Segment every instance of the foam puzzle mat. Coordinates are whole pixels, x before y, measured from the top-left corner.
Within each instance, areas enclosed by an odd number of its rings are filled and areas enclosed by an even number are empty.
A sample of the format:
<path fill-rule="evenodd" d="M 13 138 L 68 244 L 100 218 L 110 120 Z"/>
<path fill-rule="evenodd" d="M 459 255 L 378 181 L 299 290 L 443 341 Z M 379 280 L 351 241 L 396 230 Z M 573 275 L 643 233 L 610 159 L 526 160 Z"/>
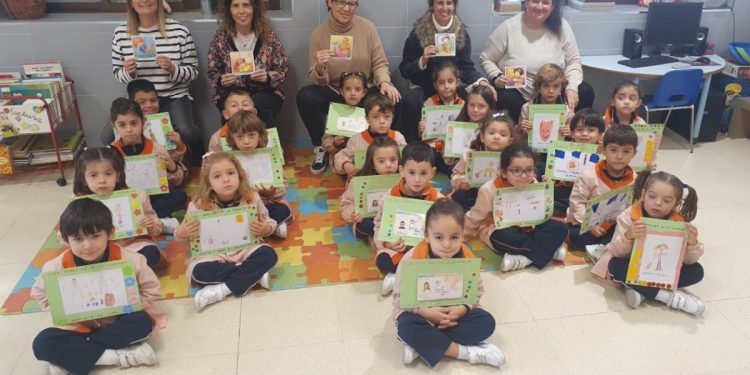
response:
<path fill-rule="evenodd" d="M 292 207 L 295 219 L 288 227 L 288 239 L 268 241 L 278 253 L 278 264 L 271 271 L 271 291 L 378 279 L 382 277 L 375 265 L 374 252 L 367 243 L 355 237 L 350 226 L 341 219 L 339 209 L 339 198 L 345 190 L 345 180 L 329 171 L 321 176 L 313 176 L 308 168 L 313 159 L 312 150 L 308 145 L 285 146 L 285 174 L 289 183 L 287 199 Z M 40 311 L 40 306 L 30 296 L 30 290 L 44 263 L 54 258 L 64 249 L 56 238 L 56 231 L 54 228 L 0 309 L 0 314 L 14 314 Z M 187 245 L 173 240 L 171 236 L 159 236 L 157 243 L 166 255 L 169 265 L 154 269 L 160 280 L 163 298 L 168 299 L 187 297 L 194 291 L 184 273 L 190 253 Z M 467 243 L 481 259 L 483 271 L 496 271 L 502 258 L 477 240 Z M 571 252 L 563 263 L 567 265 L 587 263 L 583 252 Z M 444 193 L 450 189 L 449 177 L 437 174 L 433 184 Z M 194 170 L 186 189 L 189 193 L 195 190 L 198 171 Z"/>

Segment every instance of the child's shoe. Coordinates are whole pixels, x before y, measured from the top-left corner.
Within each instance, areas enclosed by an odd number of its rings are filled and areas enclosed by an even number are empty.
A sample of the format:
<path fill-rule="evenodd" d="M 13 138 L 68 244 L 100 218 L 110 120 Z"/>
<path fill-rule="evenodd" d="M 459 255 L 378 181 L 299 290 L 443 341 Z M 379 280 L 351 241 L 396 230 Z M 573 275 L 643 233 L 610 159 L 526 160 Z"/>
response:
<path fill-rule="evenodd" d="M 595 263 L 603 256 L 604 252 L 605 246 L 601 244 L 596 244 L 594 245 L 586 245 L 585 249 L 590 259 Z"/>
<path fill-rule="evenodd" d="M 626 301 L 628 306 L 635 309 L 636 308 L 642 303 L 644 296 L 638 292 L 630 287 L 626 287 L 625 290 Z"/>
<path fill-rule="evenodd" d="M 699 316 L 704 312 L 705 304 L 700 298 L 684 290 L 677 290 L 675 291 L 670 291 L 671 295 L 670 302 L 666 303 L 669 307 L 686 312 L 695 316 Z"/>
<path fill-rule="evenodd" d="M 265 272 L 258 282 L 261 287 L 267 290 L 270 290 L 270 276 L 268 272 Z"/>
<path fill-rule="evenodd" d="M 501 272 L 505 272 L 510 271 L 522 269 L 527 267 L 532 264 L 532 261 L 528 258 L 522 255 L 510 254 L 506 253 L 503 257 L 501 268 Z"/>
<path fill-rule="evenodd" d="M 404 344 L 404 348 L 403 355 L 402 359 L 404 364 L 409 364 L 413 362 L 419 356 L 414 349 L 405 343 Z"/>
<path fill-rule="evenodd" d="M 55 365 L 51 363 L 48 363 L 49 369 L 49 374 L 52 375 L 68 375 L 69 373 L 68 371 L 61 367 Z"/>
<path fill-rule="evenodd" d="M 473 364 L 487 364 L 492 366 L 499 367 L 505 363 L 505 357 L 501 350 L 496 345 L 484 343 L 474 346 L 466 346 L 468 353 L 468 361 Z"/>
<path fill-rule="evenodd" d="M 282 239 L 286 239 L 287 235 L 287 222 L 283 222 L 278 224 L 275 231 L 275 235 L 279 238 Z"/>
<path fill-rule="evenodd" d="M 322 174 L 326 171 L 328 163 L 328 154 L 326 150 L 321 146 L 316 146 L 313 151 L 314 155 L 314 160 L 310 167 L 310 170 L 313 175 L 318 175 Z"/>
<path fill-rule="evenodd" d="M 161 218 L 160 220 L 163 226 L 163 233 L 168 234 L 173 234 L 180 224 L 178 220 L 175 218 Z"/>
<path fill-rule="evenodd" d="M 194 301 L 195 307 L 197 311 L 200 311 L 208 305 L 218 302 L 226 298 L 227 294 L 222 289 L 223 284 L 218 284 L 214 285 L 209 285 L 202 288 L 195 294 Z"/>
<path fill-rule="evenodd" d="M 386 296 L 390 294 L 393 290 L 396 279 L 396 274 L 394 273 L 390 273 L 386 274 L 383 280 L 381 288 L 381 294 L 382 296 Z"/>
<path fill-rule="evenodd" d="M 155 353 L 150 345 L 146 341 L 123 349 L 116 350 L 120 360 L 119 367 L 125 368 L 142 365 L 153 365 L 159 362 Z"/>
<path fill-rule="evenodd" d="M 560 245 L 560 246 L 555 252 L 552 259 L 555 260 L 560 261 L 564 261 L 567 255 L 567 251 L 565 243 L 564 243 Z"/>

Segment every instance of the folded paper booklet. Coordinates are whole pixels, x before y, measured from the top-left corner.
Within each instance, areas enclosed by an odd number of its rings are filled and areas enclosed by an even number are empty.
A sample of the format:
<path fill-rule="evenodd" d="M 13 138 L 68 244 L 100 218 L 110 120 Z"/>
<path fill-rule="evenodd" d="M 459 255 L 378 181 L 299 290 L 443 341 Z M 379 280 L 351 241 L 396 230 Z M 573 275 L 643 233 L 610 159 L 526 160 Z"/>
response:
<path fill-rule="evenodd" d="M 283 155 L 283 150 L 277 128 L 269 128 L 267 130 L 268 142 L 267 147 L 276 149 L 280 158 L 282 165 L 285 163 Z M 231 152 L 232 150 L 231 146 L 228 143 L 226 137 L 221 137 L 220 142 L 223 151 Z"/>
<path fill-rule="evenodd" d="M 525 65 L 519 65 L 517 66 L 506 66 L 504 69 L 504 75 L 508 81 L 505 85 L 505 89 L 512 88 L 525 88 L 527 84 L 526 75 L 527 70 Z"/>
<path fill-rule="evenodd" d="M 437 47 L 438 51 L 435 56 L 456 56 L 456 33 L 435 33 L 435 46 Z"/>
<path fill-rule="evenodd" d="M 133 54 L 137 60 L 147 61 L 150 60 L 156 60 L 157 55 L 156 46 L 156 40 L 155 36 L 151 35 L 133 35 L 131 39 Z"/>
<path fill-rule="evenodd" d="M 424 239 L 424 229 L 426 212 L 431 206 L 433 202 L 408 198 L 396 197 L 386 194 L 383 204 L 384 205 L 382 213 L 379 231 L 376 235 L 378 240 L 389 242 L 396 242 L 401 237 L 407 246 L 414 246 Z"/>
<path fill-rule="evenodd" d="M 366 149 L 360 149 L 354 151 L 354 165 L 357 170 L 361 169 L 364 167 L 366 159 Z M 399 146 L 399 154 L 403 153 L 404 146 Z"/>
<path fill-rule="evenodd" d="M 252 74 L 255 70 L 255 63 L 253 53 L 253 51 L 234 51 L 230 52 L 230 56 L 231 72 L 236 75 L 248 75 Z"/>
<path fill-rule="evenodd" d="M 247 175 L 248 180 L 252 186 L 257 187 L 263 186 L 264 188 L 273 187 L 284 187 L 283 165 L 277 149 L 273 148 L 260 148 L 248 154 L 238 151 L 231 152 L 240 162 Z"/>
<path fill-rule="evenodd" d="M 115 191 L 108 196 L 102 197 L 94 194 L 78 197 L 75 199 L 88 198 L 100 201 L 106 205 L 110 210 L 112 214 L 114 233 L 111 239 L 116 240 L 144 235 L 148 234 L 146 229 L 139 222 L 145 215 L 142 205 L 142 198 L 140 192 L 135 189 L 127 189 L 123 190 Z"/>
<path fill-rule="evenodd" d="M 592 144 L 588 144 L 560 141 L 553 141 L 549 143 L 547 154 L 547 159 L 545 176 L 550 179 L 560 181 L 575 182 L 579 175 L 587 168 L 593 168 L 600 159 L 603 159 L 603 155 L 597 154 L 598 145 Z"/>
<path fill-rule="evenodd" d="M 329 109 L 326 126 L 326 133 L 329 134 L 347 137 L 351 137 L 362 132 L 368 128 L 368 125 L 365 116 L 364 108 L 350 106 L 345 104 L 335 103 L 331 103 Z"/>
<path fill-rule="evenodd" d="M 413 260 L 404 261 L 399 264 L 400 272 L 400 307 L 404 309 L 411 308 L 462 305 L 475 305 L 478 301 L 478 294 L 481 259 L 477 258 L 468 259 L 455 258 L 451 259 L 435 259 Z"/>
<path fill-rule="evenodd" d="M 528 141 L 529 145 L 534 151 L 541 152 L 546 152 L 550 141 L 558 140 L 559 132 L 560 127 L 564 125 L 566 120 L 566 106 L 563 104 L 546 105 L 542 104 L 533 104 L 529 106 L 529 120 L 533 127 L 528 136 Z"/>
<path fill-rule="evenodd" d="M 530 185 L 524 189 L 520 189 L 512 187 L 497 189 L 495 192 L 493 218 L 497 229 L 501 229 L 514 226 L 533 226 L 543 223 L 552 217 L 553 209 L 553 185 L 548 182 L 546 183 L 536 183 Z M 498 211 L 501 211 L 502 217 L 497 216 Z"/>
<path fill-rule="evenodd" d="M 629 165 L 637 172 L 644 170 L 650 163 L 655 162 L 658 149 L 659 149 L 663 134 L 664 128 L 664 124 L 633 124 L 632 126 L 638 136 L 638 145 L 635 156 Z"/>
<path fill-rule="evenodd" d="M 192 256 L 195 257 L 240 251 L 260 242 L 260 238 L 256 237 L 250 229 L 250 222 L 257 220 L 257 208 L 254 204 L 241 206 L 212 211 L 187 214 L 186 220 L 197 220 L 201 223 L 199 235 L 190 237 L 190 247 Z"/>
<path fill-rule="evenodd" d="M 593 228 L 604 223 L 616 221 L 617 217 L 631 205 L 633 196 L 633 186 L 632 185 L 616 189 L 590 199 L 587 205 L 581 225 L 580 234 L 588 232 Z"/>
<path fill-rule="evenodd" d="M 458 158 L 462 157 L 465 153 L 470 151 L 470 143 L 476 138 L 476 134 L 479 128 L 479 124 L 470 122 L 461 122 L 449 121 L 447 125 L 447 132 L 445 138 L 444 157 L 449 157 Z"/>
<path fill-rule="evenodd" d="M 120 260 L 64 269 L 57 271 L 42 273 L 47 298 L 54 325 L 60 326 L 135 312 L 142 310 L 135 268 L 130 260 Z"/>
<path fill-rule="evenodd" d="M 485 183 L 493 179 L 499 174 L 500 166 L 500 160 L 501 152 L 485 151 L 472 151 L 467 154 L 466 171 L 465 176 L 471 187 L 480 187 Z"/>
<path fill-rule="evenodd" d="M 154 154 L 149 155 L 129 156 L 124 158 L 125 162 L 126 183 L 130 187 L 139 188 L 145 190 L 147 194 L 152 195 L 167 194 L 169 190 L 168 178 L 165 164 L 161 162 L 158 155 Z"/>
<path fill-rule="evenodd" d="M 423 140 L 436 139 L 443 139 L 447 132 L 447 126 L 449 121 L 453 121 L 458 116 L 462 109 L 462 105 L 442 105 L 438 106 L 425 106 L 422 110 L 422 120 L 426 126 L 422 138 Z"/>
<path fill-rule="evenodd" d="M 689 232 L 685 223 L 668 220 L 660 220 L 648 218 L 641 218 L 646 227 L 646 234 L 634 242 L 626 278 L 627 284 L 674 290 L 678 288 L 678 282 L 688 241 Z"/>
<path fill-rule="evenodd" d="M 333 60 L 334 59 L 351 60 L 353 55 L 353 36 L 347 35 L 331 35 L 330 42 L 329 49 L 334 52 Z"/>
<path fill-rule="evenodd" d="M 355 213 L 359 214 L 361 217 L 366 218 L 374 217 L 377 213 L 378 205 L 382 197 L 389 193 L 392 188 L 400 182 L 401 175 L 397 173 L 396 174 L 386 175 L 362 176 L 352 178 L 349 184 L 353 184 Z"/>
<path fill-rule="evenodd" d="M 163 146 L 168 150 L 173 150 L 178 147 L 166 137 L 167 133 L 174 131 L 168 112 L 163 112 L 144 116 L 146 117 L 146 122 L 144 128 L 144 134 L 150 138 L 155 142 Z"/>

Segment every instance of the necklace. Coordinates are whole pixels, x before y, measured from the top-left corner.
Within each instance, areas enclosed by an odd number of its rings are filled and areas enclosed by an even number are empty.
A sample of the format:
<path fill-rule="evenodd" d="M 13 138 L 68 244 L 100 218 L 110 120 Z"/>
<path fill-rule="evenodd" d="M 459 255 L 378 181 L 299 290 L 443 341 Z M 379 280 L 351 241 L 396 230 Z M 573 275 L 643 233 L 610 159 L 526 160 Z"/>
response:
<path fill-rule="evenodd" d="M 252 31 L 250 34 L 246 35 L 240 34 L 242 33 L 237 32 L 235 39 L 235 41 L 239 43 L 238 47 L 242 50 L 249 50 L 256 40 L 255 34 Z"/>

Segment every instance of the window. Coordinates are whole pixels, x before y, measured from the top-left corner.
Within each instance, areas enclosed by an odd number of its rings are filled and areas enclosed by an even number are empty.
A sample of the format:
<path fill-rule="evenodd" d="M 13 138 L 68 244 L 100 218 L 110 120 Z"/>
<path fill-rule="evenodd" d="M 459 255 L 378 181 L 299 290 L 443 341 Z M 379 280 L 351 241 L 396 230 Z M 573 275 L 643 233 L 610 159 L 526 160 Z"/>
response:
<path fill-rule="evenodd" d="M 114 12 L 125 12 L 126 0 L 46 0 L 46 10 L 50 13 L 91 13 Z M 173 12 L 188 11 L 199 11 L 201 8 L 201 0 L 168 0 Z M 267 4 L 267 9 L 272 10 L 277 10 L 281 9 L 280 0 L 264 0 Z M 210 0 L 213 9 L 216 9 L 217 0 Z"/>

